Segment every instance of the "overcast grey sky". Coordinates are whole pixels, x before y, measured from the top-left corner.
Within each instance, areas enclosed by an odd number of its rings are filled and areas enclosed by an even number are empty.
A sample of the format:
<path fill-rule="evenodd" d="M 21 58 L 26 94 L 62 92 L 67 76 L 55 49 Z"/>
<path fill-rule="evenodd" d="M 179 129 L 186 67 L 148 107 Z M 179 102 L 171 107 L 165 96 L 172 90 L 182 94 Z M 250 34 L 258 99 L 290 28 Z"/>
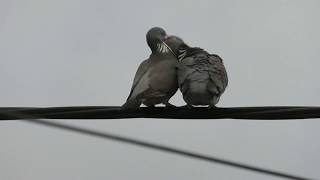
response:
<path fill-rule="evenodd" d="M 319 105 L 320 99 L 319 67 L 320 51 L 320 0 L 269 0 L 215 1 L 211 0 L 185 1 L 174 1 L 170 0 L 154 1 L 50 0 L 0 0 L 0 106 L 40 106 L 121 105 L 128 95 L 134 74 L 139 63 L 148 57 L 150 52 L 145 41 L 145 34 L 152 26 L 160 26 L 166 29 L 168 33 L 181 36 L 188 44 L 202 47 L 210 52 L 219 54 L 224 60 L 229 76 L 229 85 L 218 106 L 302 105 Z M 66 180 L 70 179 L 85 180 L 133 180 L 150 179 L 157 180 L 196 179 L 207 180 L 211 179 L 228 180 L 268 180 L 276 178 L 222 166 L 122 144 L 111 142 L 53 129 L 37 126 L 20 121 L 0 122 L 0 180 Z M 73 121 L 69 123 L 174 146 L 259 166 L 319 179 L 320 155 L 320 124 L 319 120 L 269 122 L 265 121 L 239 121 L 235 120 L 193 121 L 144 119 L 129 120 L 93 121 Z M 179 91 L 171 100 L 176 105 L 184 105 Z"/>

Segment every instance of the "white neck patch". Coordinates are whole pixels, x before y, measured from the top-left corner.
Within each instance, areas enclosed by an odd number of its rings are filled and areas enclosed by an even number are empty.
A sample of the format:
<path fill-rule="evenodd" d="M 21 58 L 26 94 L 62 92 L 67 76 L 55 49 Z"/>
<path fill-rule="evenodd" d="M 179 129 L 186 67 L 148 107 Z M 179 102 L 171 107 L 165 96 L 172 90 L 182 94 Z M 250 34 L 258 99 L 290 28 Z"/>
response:
<path fill-rule="evenodd" d="M 184 56 L 185 57 L 187 53 L 187 49 L 182 49 L 184 50 L 179 50 L 179 54 L 178 59 L 180 62 L 183 58 L 184 60 Z"/>
<path fill-rule="evenodd" d="M 157 51 L 161 53 L 166 53 L 170 52 L 170 50 L 164 43 L 161 43 L 157 44 Z"/>

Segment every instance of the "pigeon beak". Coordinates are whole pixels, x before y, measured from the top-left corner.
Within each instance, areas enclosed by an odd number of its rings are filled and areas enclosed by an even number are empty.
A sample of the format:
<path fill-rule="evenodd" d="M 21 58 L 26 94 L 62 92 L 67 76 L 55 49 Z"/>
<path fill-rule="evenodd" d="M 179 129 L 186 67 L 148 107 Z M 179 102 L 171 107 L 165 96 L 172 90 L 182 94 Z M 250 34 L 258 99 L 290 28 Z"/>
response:
<path fill-rule="evenodd" d="M 169 39 L 171 37 L 169 35 L 165 35 L 164 40 L 165 41 Z"/>

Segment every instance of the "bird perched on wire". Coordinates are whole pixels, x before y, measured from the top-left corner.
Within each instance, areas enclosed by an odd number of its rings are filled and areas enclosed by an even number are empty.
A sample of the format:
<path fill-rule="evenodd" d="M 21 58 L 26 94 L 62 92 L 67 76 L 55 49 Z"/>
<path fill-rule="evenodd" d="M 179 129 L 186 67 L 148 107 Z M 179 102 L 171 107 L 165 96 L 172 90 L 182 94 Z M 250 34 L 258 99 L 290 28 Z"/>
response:
<path fill-rule="evenodd" d="M 175 94 L 178 88 L 176 73 L 177 58 L 166 42 L 169 37 L 163 29 L 159 27 L 155 27 L 150 29 L 147 33 L 146 37 L 147 43 L 150 48 L 152 52 L 148 59 L 142 62 L 139 67 L 135 75 L 132 87 L 129 95 L 126 102 L 122 107 L 122 109 L 137 109 L 142 104 L 152 108 L 154 105 L 163 103 L 167 106 L 174 106 L 169 103 L 169 99 Z"/>
<path fill-rule="evenodd" d="M 177 68 L 178 83 L 184 99 L 187 104 L 187 106 L 191 107 L 195 105 L 208 105 L 210 108 L 215 107 L 226 88 L 228 84 L 228 79 L 226 70 L 222 59 L 218 55 L 214 54 L 210 54 L 204 50 L 200 48 L 196 47 L 190 47 L 184 43 L 182 39 L 176 36 L 171 36 L 167 41 L 167 43 L 177 56 L 179 62 Z"/>

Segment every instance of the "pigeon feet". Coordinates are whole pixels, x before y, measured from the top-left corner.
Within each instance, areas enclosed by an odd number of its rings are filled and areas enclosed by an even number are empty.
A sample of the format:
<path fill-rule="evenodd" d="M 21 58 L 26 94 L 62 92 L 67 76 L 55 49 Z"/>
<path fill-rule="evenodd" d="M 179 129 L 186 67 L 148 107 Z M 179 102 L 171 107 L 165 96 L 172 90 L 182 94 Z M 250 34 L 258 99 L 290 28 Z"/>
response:
<path fill-rule="evenodd" d="M 213 110 L 218 108 L 214 105 L 209 105 L 208 108 L 209 110 Z"/>
<path fill-rule="evenodd" d="M 176 106 L 168 102 L 165 102 L 167 103 L 163 103 L 165 104 L 165 108 L 176 108 Z"/>
<path fill-rule="evenodd" d="M 182 108 L 193 109 L 193 106 L 189 104 L 182 106 L 180 107 Z"/>

